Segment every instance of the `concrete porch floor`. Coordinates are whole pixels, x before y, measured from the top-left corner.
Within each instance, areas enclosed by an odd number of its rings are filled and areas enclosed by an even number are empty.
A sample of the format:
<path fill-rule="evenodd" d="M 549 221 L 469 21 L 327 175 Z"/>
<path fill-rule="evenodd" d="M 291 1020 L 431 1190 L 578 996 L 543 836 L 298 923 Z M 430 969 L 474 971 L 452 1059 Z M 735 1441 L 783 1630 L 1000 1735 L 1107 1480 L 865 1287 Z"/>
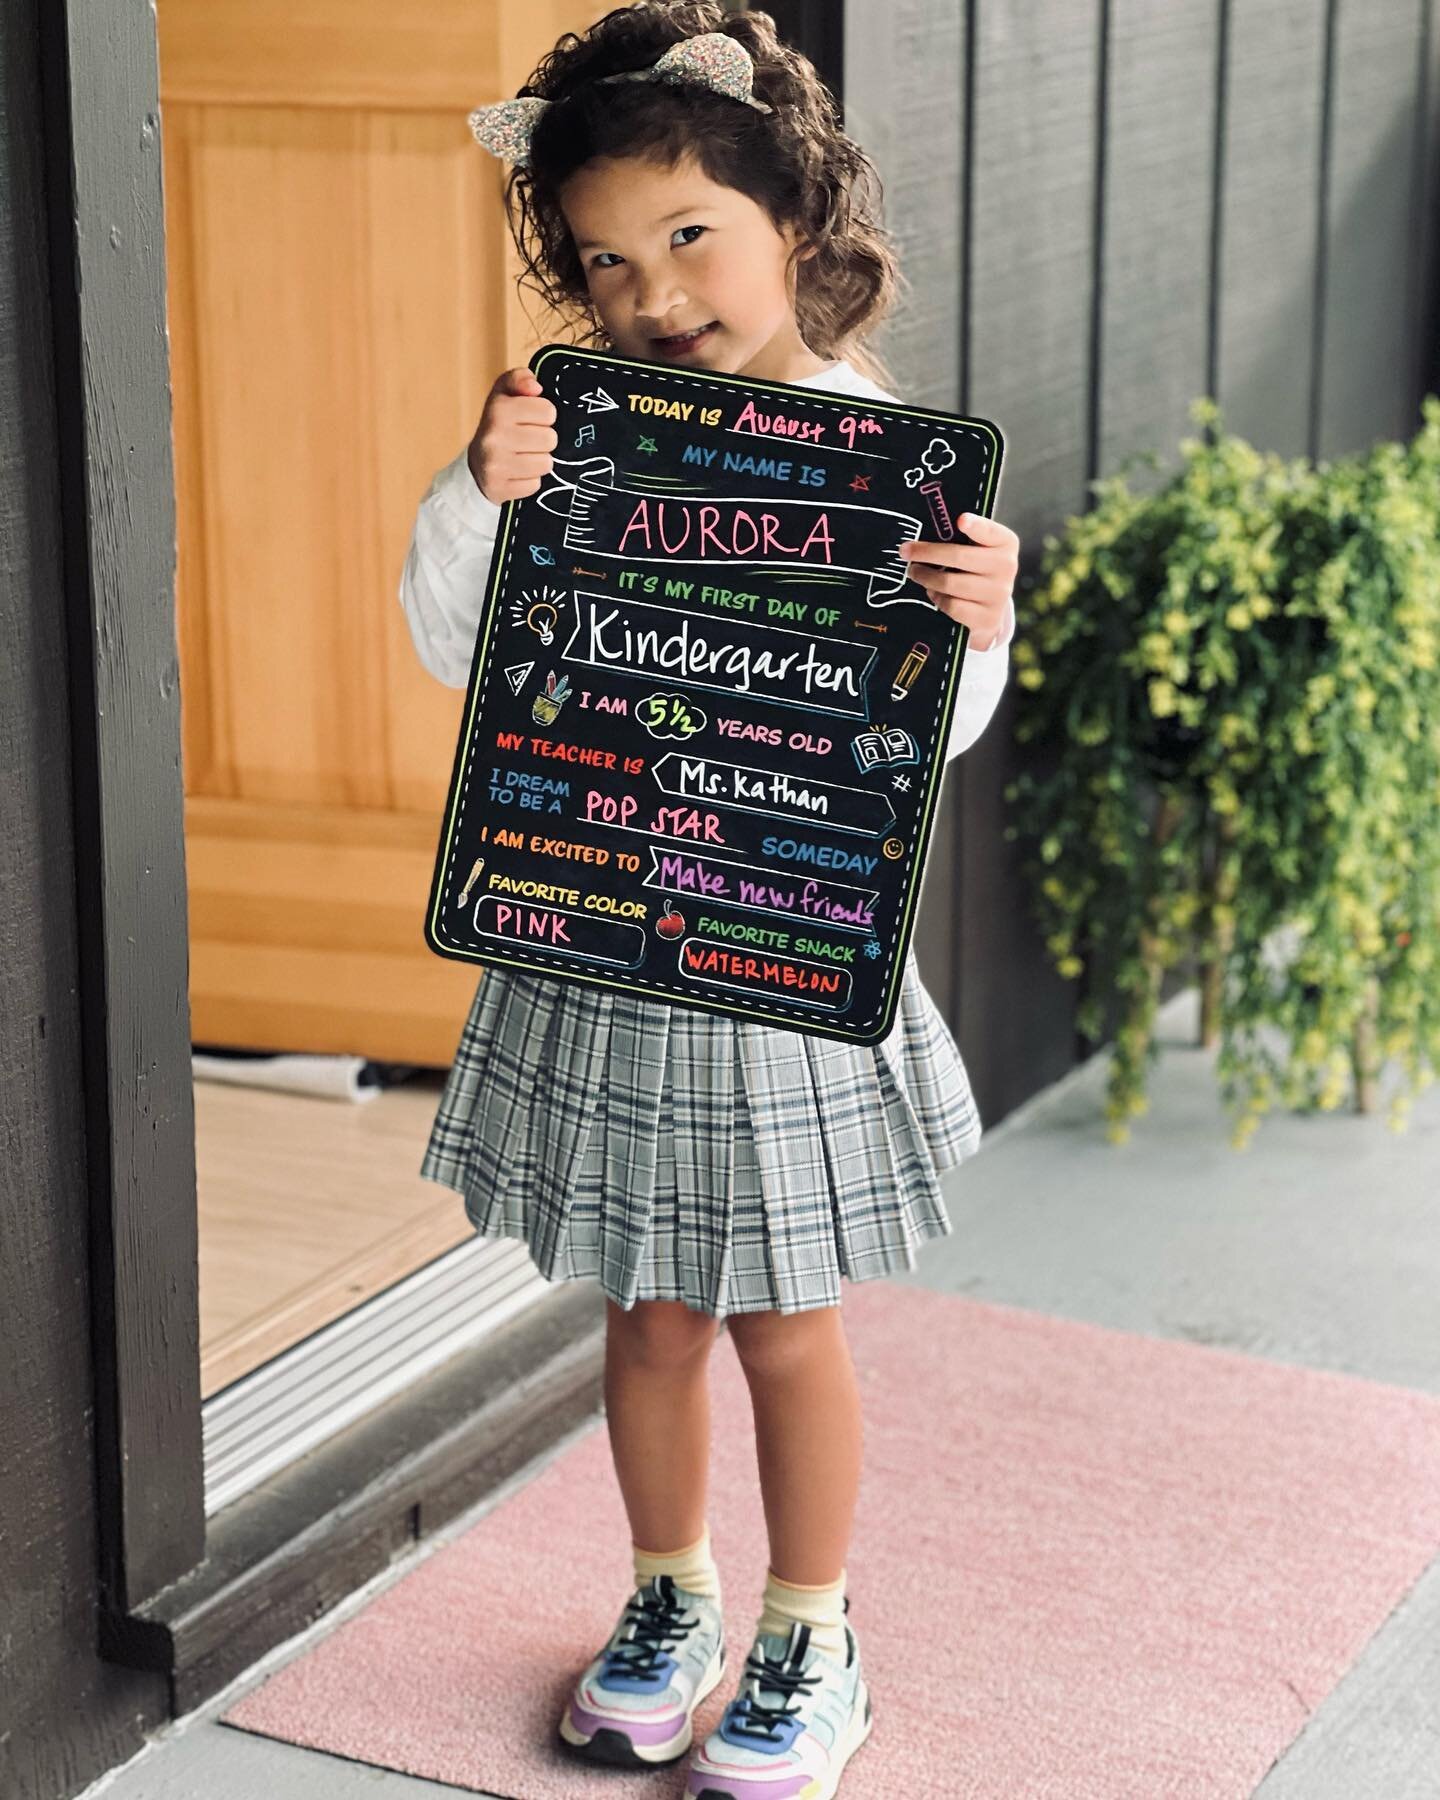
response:
<path fill-rule="evenodd" d="M 1396 1136 L 1378 1118 L 1272 1116 L 1245 1153 L 1232 1152 L 1215 1091 L 1212 1056 L 1194 1049 L 1194 996 L 1181 995 L 1166 1008 L 1151 1109 L 1123 1150 L 1107 1144 L 1099 1111 L 1104 1068 L 1099 1058 L 1039 1097 L 990 1134 L 980 1155 L 952 1176 L 948 1194 L 955 1235 L 928 1248 L 910 1283 L 1143 1333 L 1223 1346 L 1257 1356 L 1440 1392 L 1440 1086 L 1417 1102 L 1408 1134 Z M 1258 1787 L 1253 1800 L 1434 1800 L 1440 1793 L 1440 1562 L 1438 1558 Z M 237 1696 L 405 1572 L 401 1563 L 194 1714 L 167 1726 L 136 1758 L 86 1791 L 109 1800 L 337 1800 L 438 1800 L 459 1790 L 249 1735 L 214 1722 Z"/>

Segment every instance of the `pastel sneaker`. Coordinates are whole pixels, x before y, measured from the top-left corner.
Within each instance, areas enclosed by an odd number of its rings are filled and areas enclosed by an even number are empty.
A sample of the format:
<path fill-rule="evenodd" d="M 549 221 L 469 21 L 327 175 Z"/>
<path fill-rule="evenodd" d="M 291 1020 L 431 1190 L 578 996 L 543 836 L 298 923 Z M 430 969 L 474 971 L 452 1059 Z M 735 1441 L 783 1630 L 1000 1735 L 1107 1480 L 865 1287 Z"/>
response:
<path fill-rule="evenodd" d="M 721 1679 L 725 1660 L 721 1610 L 716 1600 L 678 1587 L 670 1575 L 660 1575 L 636 1588 L 606 1646 L 583 1670 L 559 1723 L 560 1738 L 589 1760 L 626 1768 L 675 1761 L 691 1747 L 693 1711 Z"/>
<path fill-rule="evenodd" d="M 756 1635 L 739 1689 L 718 1726 L 692 1755 L 685 1794 L 700 1800 L 831 1800 L 848 1760 L 872 1732 L 872 1705 L 860 1668 L 855 1632 L 846 1623 L 847 1659 L 843 1666 L 810 1643 L 810 1626 L 795 1621 L 787 1635 L 766 1632 Z"/>

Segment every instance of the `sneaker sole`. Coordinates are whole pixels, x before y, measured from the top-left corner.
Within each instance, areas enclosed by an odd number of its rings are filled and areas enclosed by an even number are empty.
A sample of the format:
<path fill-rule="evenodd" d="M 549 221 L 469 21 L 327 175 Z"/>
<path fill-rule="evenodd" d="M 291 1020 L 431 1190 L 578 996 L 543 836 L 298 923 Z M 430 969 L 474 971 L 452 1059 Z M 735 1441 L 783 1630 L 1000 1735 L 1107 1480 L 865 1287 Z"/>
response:
<path fill-rule="evenodd" d="M 586 1760 L 614 1767 L 643 1768 L 673 1761 L 685 1755 L 693 1742 L 693 1714 L 705 1697 L 718 1685 L 724 1674 L 725 1651 L 722 1643 L 696 1690 L 681 1728 L 673 1738 L 657 1745 L 637 1746 L 620 1726 L 603 1726 L 587 1737 L 572 1722 L 569 1702 L 560 1719 L 559 1734 L 562 1740 Z"/>
<path fill-rule="evenodd" d="M 846 1741 L 842 1754 L 825 1785 L 804 1790 L 803 1800 L 834 1800 L 842 1774 L 850 1759 L 869 1737 L 873 1728 L 873 1708 L 870 1695 L 867 1688 L 863 1713 L 859 1727 Z M 736 1791 L 706 1786 L 688 1800 L 736 1800 Z"/>

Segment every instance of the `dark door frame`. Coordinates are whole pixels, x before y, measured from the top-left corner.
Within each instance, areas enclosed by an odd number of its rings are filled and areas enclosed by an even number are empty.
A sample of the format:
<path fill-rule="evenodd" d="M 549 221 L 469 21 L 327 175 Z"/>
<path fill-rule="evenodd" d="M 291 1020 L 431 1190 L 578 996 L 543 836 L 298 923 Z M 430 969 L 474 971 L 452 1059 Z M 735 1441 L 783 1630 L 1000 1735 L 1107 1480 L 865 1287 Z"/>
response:
<path fill-rule="evenodd" d="M 60 0 L 40 12 L 73 758 L 73 808 L 90 1219 L 100 1577 L 106 1611 L 128 1615 L 202 1560 L 205 1546 L 200 1380 L 197 1219 L 178 657 L 174 598 L 175 532 L 156 29 L 149 5 Z"/>

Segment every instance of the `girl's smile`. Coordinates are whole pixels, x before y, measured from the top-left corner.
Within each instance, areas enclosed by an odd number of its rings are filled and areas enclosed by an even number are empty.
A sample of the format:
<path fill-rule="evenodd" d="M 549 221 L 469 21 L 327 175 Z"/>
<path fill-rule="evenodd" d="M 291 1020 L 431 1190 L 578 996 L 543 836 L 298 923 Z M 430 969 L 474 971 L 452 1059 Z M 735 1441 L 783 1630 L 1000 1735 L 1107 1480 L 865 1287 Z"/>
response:
<path fill-rule="evenodd" d="M 668 357 L 685 357 L 710 342 L 718 328 L 718 321 L 714 321 L 689 332 L 652 339 L 653 347 L 662 355 Z"/>
<path fill-rule="evenodd" d="M 578 167 L 560 189 L 560 202 L 599 322 L 617 353 L 646 360 L 682 361 L 722 373 L 741 373 L 764 379 L 796 380 L 826 365 L 802 340 L 795 315 L 795 262 L 811 254 L 792 224 L 778 229 L 766 211 L 746 194 L 710 179 L 692 155 L 669 167 L 640 157 L 598 157 Z"/>

